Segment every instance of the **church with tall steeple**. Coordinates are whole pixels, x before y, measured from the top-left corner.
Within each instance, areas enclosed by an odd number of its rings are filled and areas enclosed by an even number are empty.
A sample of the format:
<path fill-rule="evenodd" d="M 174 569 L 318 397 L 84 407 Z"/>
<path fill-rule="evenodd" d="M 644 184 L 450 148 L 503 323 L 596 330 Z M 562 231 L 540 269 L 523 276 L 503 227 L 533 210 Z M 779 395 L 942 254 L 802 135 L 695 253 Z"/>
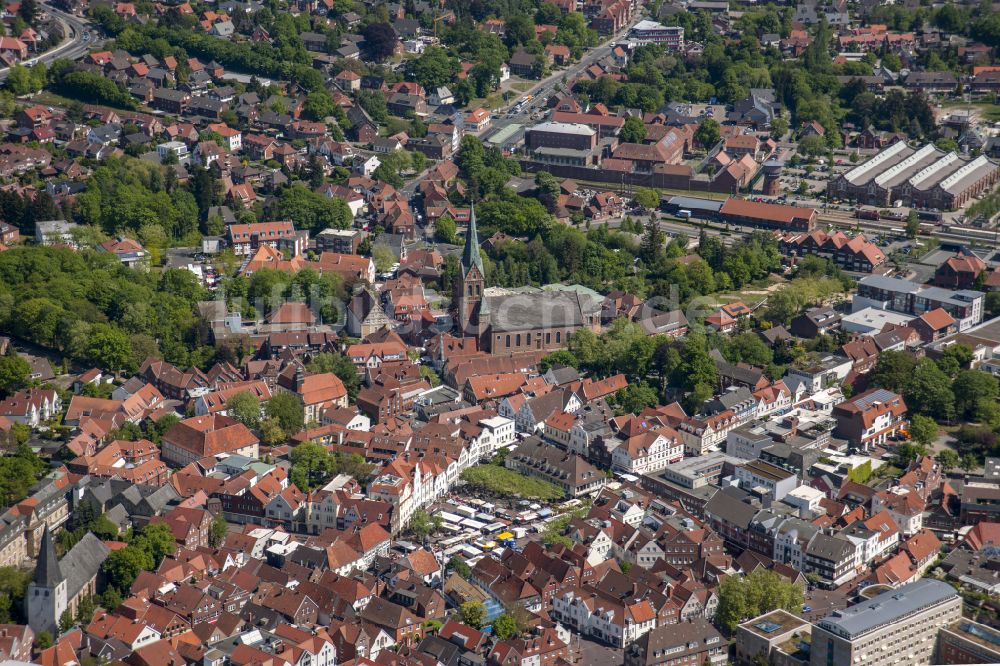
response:
<path fill-rule="evenodd" d="M 454 296 L 453 300 L 456 319 L 460 333 L 474 338 L 480 335 L 478 312 L 485 286 L 485 272 L 480 252 L 475 209 L 474 204 L 471 209 L 470 220 L 460 267 L 460 275 L 454 286 Z"/>
<path fill-rule="evenodd" d="M 595 291 L 576 285 L 553 284 L 539 288 L 526 285 L 487 288 L 485 284 L 485 270 L 480 252 L 476 213 L 473 205 L 461 261 L 460 274 L 455 281 L 452 308 L 459 336 L 476 338 L 479 350 L 499 355 L 523 352 L 545 352 L 566 347 L 572 334 L 583 327 L 599 332 L 603 297 Z"/>
<path fill-rule="evenodd" d="M 37 633 L 47 631 L 54 635 L 58 635 L 58 621 L 63 612 L 68 609 L 67 596 L 67 581 L 62 572 L 56 553 L 51 533 L 46 525 L 44 529 L 33 579 L 27 589 L 25 602 L 29 626 Z"/>
<path fill-rule="evenodd" d="M 111 550 L 89 531 L 60 561 L 57 556 L 52 534 L 46 525 L 41 539 L 36 567 L 33 578 L 27 589 L 25 601 L 28 624 L 37 634 L 45 630 L 57 636 L 59 622 L 64 612 L 75 616 L 81 598 L 98 592 L 98 579 L 103 564 Z"/>

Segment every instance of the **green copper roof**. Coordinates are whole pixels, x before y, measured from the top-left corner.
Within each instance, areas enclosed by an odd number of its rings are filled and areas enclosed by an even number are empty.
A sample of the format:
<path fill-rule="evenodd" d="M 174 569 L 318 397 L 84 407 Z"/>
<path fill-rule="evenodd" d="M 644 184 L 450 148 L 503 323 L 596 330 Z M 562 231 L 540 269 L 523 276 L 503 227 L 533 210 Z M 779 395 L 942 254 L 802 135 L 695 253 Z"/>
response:
<path fill-rule="evenodd" d="M 474 204 L 471 209 L 470 219 L 462 260 L 462 272 L 465 276 L 474 264 L 477 267 L 481 276 L 485 277 L 485 272 L 480 252 L 475 210 Z"/>

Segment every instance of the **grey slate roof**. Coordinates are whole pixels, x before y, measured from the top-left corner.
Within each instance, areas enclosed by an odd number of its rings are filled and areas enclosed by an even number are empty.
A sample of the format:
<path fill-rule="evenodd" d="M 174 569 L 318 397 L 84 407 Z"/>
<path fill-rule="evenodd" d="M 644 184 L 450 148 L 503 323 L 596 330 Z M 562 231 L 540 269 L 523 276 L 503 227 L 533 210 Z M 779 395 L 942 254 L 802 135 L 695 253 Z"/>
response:
<path fill-rule="evenodd" d="M 760 509 L 748 501 L 751 496 L 738 488 L 726 487 L 715 493 L 705 506 L 705 515 L 711 515 L 728 524 L 746 529 Z"/>
<path fill-rule="evenodd" d="M 818 623 L 821 628 L 850 639 L 866 634 L 876 628 L 902 619 L 918 611 L 947 601 L 957 595 L 956 590 L 948 584 L 934 579 L 923 579 L 886 592 L 866 601 L 847 608 L 835 611 Z"/>
<path fill-rule="evenodd" d="M 725 640 L 716 628 L 704 618 L 694 618 L 693 620 L 656 628 L 641 636 L 627 651 L 633 658 L 629 662 L 651 666 L 665 663 L 665 655 L 669 654 L 670 663 L 680 663 L 712 647 L 724 650 L 726 646 Z"/>
<path fill-rule="evenodd" d="M 808 545 L 807 552 L 809 555 L 831 561 L 838 562 L 850 557 L 854 549 L 854 545 L 845 539 L 839 538 L 822 533 L 817 533 Z"/>
<path fill-rule="evenodd" d="M 497 296 L 486 296 L 483 300 L 485 307 L 480 309 L 490 311 L 490 325 L 493 332 L 510 332 L 579 327 L 589 324 L 584 314 L 600 313 L 601 302 L 594 303 L 587 295 L 570 292 L 541 292 L 533 293 L 506 294 Z"/>
<path fill-rule="evenodd" d="M 551 368 L 550 371 L 555 384 L 559 386 L 578 380 L 580 377 L 578 370 L 570 366 L 561 366 Z"/>
<path fill-rule="evenodd" d="M 56 553 L 52 537 L 47 525 L 44 529 L 33 581 L 37 586 L 54 588 L 63 578 L 63 576 Z"/>
<path fill-rule="evenodd" d="M 72 599 L 97 575 L 103 563 L 110 553 L 110 549 L 105 544 L 92 534 L 88 532 L 66 555 L 59 564 L 67 582 L 67 598 Z"/>

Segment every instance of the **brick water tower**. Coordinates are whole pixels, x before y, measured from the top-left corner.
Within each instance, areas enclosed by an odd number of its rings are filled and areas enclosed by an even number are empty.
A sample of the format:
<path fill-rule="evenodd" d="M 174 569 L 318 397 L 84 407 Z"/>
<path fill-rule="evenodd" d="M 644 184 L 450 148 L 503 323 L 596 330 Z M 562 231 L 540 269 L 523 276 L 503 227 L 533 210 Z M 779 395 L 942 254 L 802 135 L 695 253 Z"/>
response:
<path fill-rule="evenodd" d="M 768 160 L 763 163 L 762 168 L 764 172 L 762 190 L 763 195 L 775 197 L 781 195 L 781 188 L 780 177 L 783 166 L 783 163 L 777 160 Z"/>

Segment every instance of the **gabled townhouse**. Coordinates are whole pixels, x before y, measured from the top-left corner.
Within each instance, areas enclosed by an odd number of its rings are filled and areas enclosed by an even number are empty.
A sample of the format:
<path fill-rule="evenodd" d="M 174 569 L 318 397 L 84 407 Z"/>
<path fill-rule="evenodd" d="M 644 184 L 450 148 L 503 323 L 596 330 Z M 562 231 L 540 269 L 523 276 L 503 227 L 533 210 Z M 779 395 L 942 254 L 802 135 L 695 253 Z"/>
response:
<path fill-rule="evenodd" d="M 0 403 L 0 417 L 5 417 L 14 422 L 36 427 L 42 423 L 51 419 L 62 411 L 62 401 L 57 391 L 31 388 L 19 391 Z"/>
<path fill-rule="evenodd" d="M 538 395 L 528 394 L 518 394 L 503 399 L 497 409 L 498 414 L 514 420 L 517 431 L 530 434 L 542 429 L 546 420 L 553 415 L 560 412 L 573 413 L 579 410 L 582 406 L 581 402 L 575 393 L 559 389 L 554 389 Z"/>
<path fill-rule="evenodd" d="M 907 407 L 901 396 L 885 389 L 872 389 L 842 402 L 833 408 L 832 414 L 837 423 L 834 434 L 847 440 L 855 448 L 866 450 L 883 443 L 906 426 Z"/>
<path fill-rule="evenodd" d="M 640 476 L 659 471 L 683 458 L 684 454 L 683 441 L 675 430 L 666 427 L 628 437 L 617 446 L 612 453 L 613 468 L 633 475 Z"/>
<path fill-rule="evenodd" d="M 702 456 L 710 451 L 719 449 L 725 443 L 728 432 L 742 423 L 742 422 L 731 409 L 708 416 L 689 417 L 679 423 L 676 428 L 684 444 L 686 455 Z"/>
<path fill-rule="evenodd" d="M 848 539 L 830 535 L 821 531 L 815 534 L 807 545 L 805 554 L 803 571 L 807 573 L 816 573 L 827 587 L 837 587 L 854 578 L 857 570 L 856 547 Z"/>
<path fill-rule="evenodd" d="M 656 627 L 656 614 L 648 600 L 624 602 L 584 588 L 568 589 L 555 597 L 551 613 L 554 618 L 581 633 L 620 648 L 626 647 Z"/>

